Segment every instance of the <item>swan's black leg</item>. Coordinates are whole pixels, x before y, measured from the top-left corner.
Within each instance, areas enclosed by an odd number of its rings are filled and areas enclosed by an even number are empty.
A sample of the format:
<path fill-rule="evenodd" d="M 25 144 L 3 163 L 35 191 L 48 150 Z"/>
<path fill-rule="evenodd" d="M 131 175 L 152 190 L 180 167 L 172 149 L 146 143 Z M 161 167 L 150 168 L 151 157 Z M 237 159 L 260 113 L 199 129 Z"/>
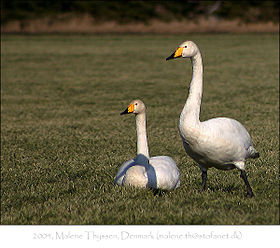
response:
<path fill-rule="evenodd" d="M 207 171 L 203 171 L 202 169 L 202 175 L 201 173 L 202 181 L 202 191 L 206 191 L 206 187 L 207 175 Z"/>
<path fill-rule="evenodd" d="M 159 189 L 152 189 L 154 196 L 158 196 L 161 197 L 165 194 L 163 193 L 169 192 L 167 190 Z"/>
<path fill-rule="evenodd" d="M 247 189 L 247 193 L 246 196 L 251 197 L 255 196 L 254 195 L 251 187 L 248 181 L 246 173 L 244 170 L 241 170 L 241 172 L 240 176 L 243 180 L 245 184 Z"/>

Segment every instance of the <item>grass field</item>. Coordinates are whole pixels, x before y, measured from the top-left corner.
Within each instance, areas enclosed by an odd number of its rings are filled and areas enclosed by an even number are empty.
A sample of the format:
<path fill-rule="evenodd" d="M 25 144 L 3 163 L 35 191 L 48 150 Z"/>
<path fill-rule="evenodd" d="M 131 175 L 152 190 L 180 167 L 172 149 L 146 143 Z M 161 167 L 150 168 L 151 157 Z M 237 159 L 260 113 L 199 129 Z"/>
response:
<path fill-rule="evenodd" d="M 278 34 L 236 34 L 196 35 L 73 35 L 26 36 L 2 35 L 1 141 L 1 224 L 8 224 L 217 224 L 279 224 L 279 166 L 278 161 L 279 137 L 279 59 Z M 201 194 L 201 179 L 200 170 L 184 151 L 177 127 L 178 119 L 187 95 L 191 73 L 190 60 L 177 60 L 166 62 L 165 58 L 170 55 L 179 44 L 186 39 L 194 40 L 200 48 L 204 61 L 204 89 L 201 112 L 201 120 L 219 116 L 231 117 L 240 121 L 250 132 L 255 148 L 260 152 L 261 158 L 247 162 L 248 178 L 256 196 L 250 200 L 245 197 L 245 186 L 237 170 L 228 171 L 208 170 L 208 191 Z M 147 125 L 149 140 L 150 156 L 169 155 L 176 161 L 181 173 L 181 187 L 171 192 L 165 192 L 155 196 L 151 190 L 114 186 L 113 180 L 119 166 L 126 160 L 136 156 L 134 116 L 119 116 L 131 100 L 141 98 L 147 106 Z"/>

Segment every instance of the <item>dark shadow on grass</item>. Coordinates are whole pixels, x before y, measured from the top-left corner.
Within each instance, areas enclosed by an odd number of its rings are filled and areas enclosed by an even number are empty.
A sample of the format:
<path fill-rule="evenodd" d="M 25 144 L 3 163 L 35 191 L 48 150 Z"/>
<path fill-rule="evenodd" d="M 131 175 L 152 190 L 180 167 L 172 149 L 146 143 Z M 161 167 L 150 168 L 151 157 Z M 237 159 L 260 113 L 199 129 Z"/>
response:
<path fill-rule="evenodd" d="M 210 185 L 206 188 L 212 192 L 223 192 L 232 194 L 239 191 L 240 189 L 241 188 L 232 184 L 223 186 L 219 185 L 214 185 L 216 186 Z"/>

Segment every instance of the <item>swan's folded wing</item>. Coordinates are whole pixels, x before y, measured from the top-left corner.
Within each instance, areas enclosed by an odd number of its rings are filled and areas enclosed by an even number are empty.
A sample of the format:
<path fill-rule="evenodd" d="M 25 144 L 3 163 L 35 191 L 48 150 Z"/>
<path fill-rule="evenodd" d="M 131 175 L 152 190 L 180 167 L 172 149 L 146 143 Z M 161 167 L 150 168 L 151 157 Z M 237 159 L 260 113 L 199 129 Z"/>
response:
<path fill-rule="evenodd" d="M 158 188 L 170 190 L 180 186 L 180 173 L 178 167 L 177 167 L 175 162 L 171 157 L 165 156 L 156 156 L 158 157 L 154 157 L 150 158 L 150 163 L 153 167 L 155 171 L 157 180 L 157 186 Z"/>
<path fill-rule="evenodd" d="M 123 179 L 127 170 L 132 166 L 135 165 L 135 159 L 130 159 L 132 160 L 129 160 L 123 163 L 118 170 L 118 171 L 115 177 L 114 182 L 114 183 L 118 185 L 122 185 Z"/>

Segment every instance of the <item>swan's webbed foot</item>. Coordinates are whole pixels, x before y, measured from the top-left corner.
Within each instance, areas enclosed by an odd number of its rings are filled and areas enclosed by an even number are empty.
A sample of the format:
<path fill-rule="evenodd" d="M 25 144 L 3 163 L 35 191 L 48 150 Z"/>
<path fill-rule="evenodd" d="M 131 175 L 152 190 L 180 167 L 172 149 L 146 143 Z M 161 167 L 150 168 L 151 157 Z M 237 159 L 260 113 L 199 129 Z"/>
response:
<path fill-rule="evenodd" d="M 250 185 L 247 178 L 246 172 L 243 170 L 241 170 L 241 172 L 240 176 L 243 180 L 246 186 L 247 191 L 246 196 L 247 197 L 251 198 L 255 195 L 254 194 Z"/>
<path fill-rule="evenodd" d="M 206 191 L 206 187 L 207 175 L 207 171 L 202 171 L 201 178 L 202 176 L 202 190 L 203 192 Z"/>

